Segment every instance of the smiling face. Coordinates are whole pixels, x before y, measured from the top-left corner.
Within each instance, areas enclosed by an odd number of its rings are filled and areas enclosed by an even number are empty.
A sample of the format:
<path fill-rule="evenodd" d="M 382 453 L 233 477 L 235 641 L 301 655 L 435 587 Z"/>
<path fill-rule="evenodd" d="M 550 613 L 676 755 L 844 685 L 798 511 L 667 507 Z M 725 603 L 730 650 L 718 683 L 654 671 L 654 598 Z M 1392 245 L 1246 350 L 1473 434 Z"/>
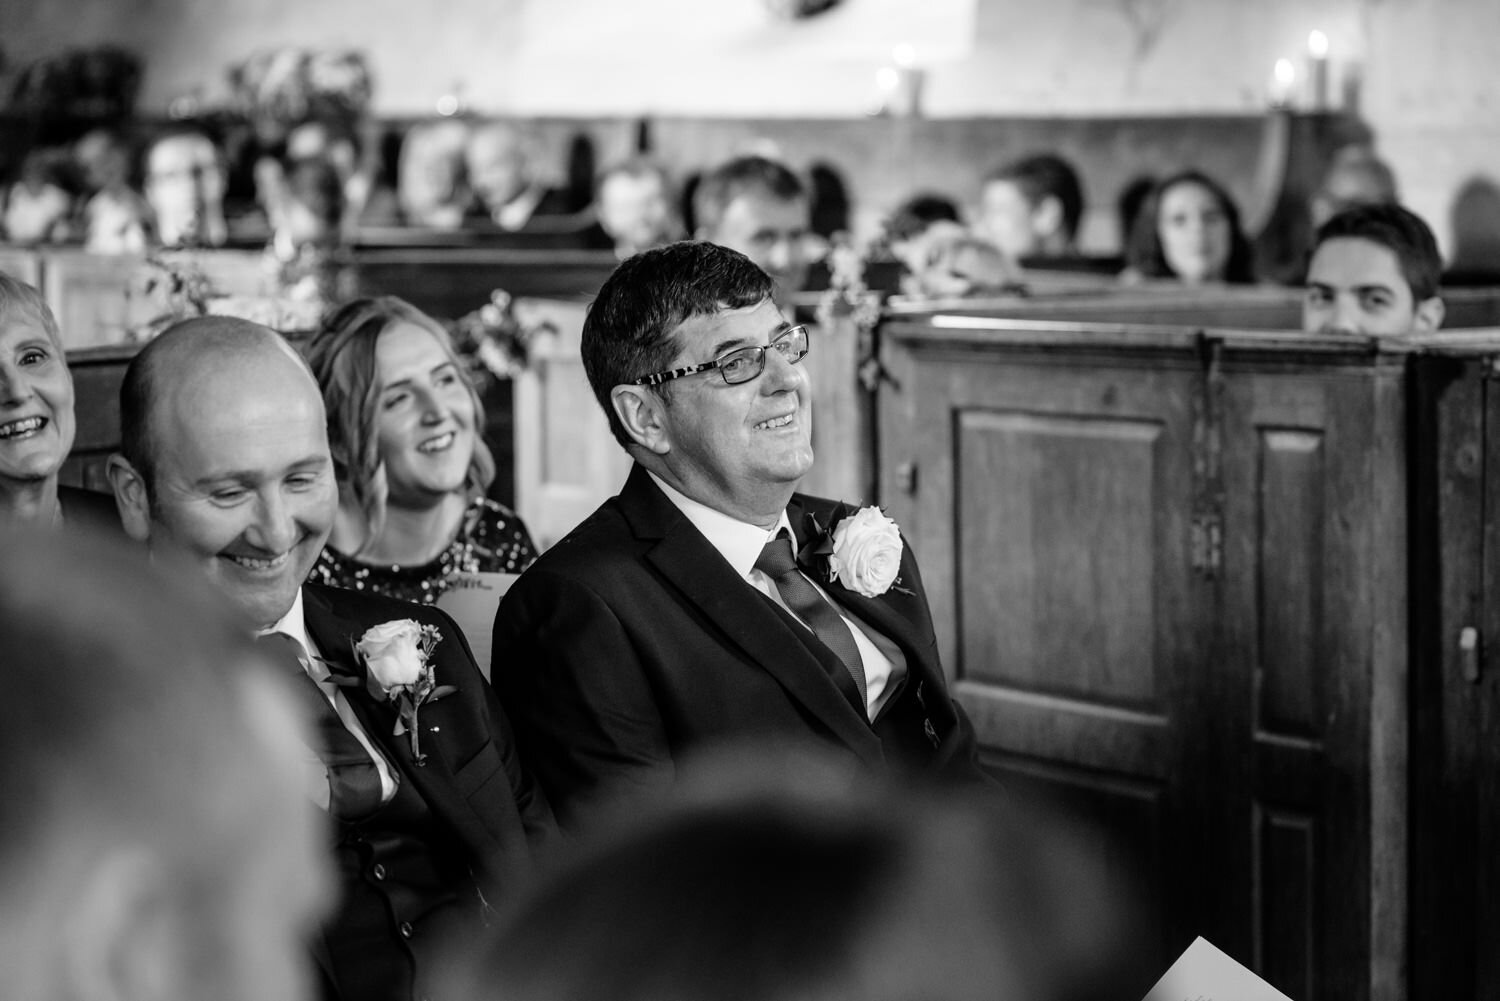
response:
<path fill-rule="evenodd" d="M 286 348 L 258 347 L 254 354 L 211 359 L 185 372 L 161 373 L 166 388 L 154 412 L 151 429 L 155 479 L 148 525 L 141 525 L 141 498 L 116 483 L 116 493 L 134 513 L 125 516 L 127 530 L 148 540 L 153 549 L 165 547 L 184 552 L 256 627 L 269 626 L 285 614 L 322 548 L 335 514 L 337 499 L 322 401 L 315 382 Z"/>
<path fill-rule="evenodd" d="M 75 432 L 73 383 L 60 346 L 52 340 L 39 321 L 14 307 L 0 313 L 0 480 L 33 481 L 54 478 L 73 446 Z"/>
<path fill-rule="evenodd" d="M 1303 305 L 1303 328 L 1306 332 L 1396 336 L 1435 329 L 1441 321 L 1441 301 L 1435 297 L 1418 304 L 1394 251 L 1372 240 L 1350 237 L 1327 239 L 1317 249 L 1311 261 Z"/>
<path fill-rule="evenodd" d="M 766 351 L 765 368 L 757 378 L 731 387 L 716 370 L 672 380 L 666 401 L 657 400 L 656 421 L 645 445 L 660 459 L 653 469 L 684 494 L 730 516 L 759 525 L 774 521 L 813 462 L 811 398 L 806 368 L 788 361 L 778 350 Z M 668 369 L 683 368 L 714 360 L 737 348 L 769 345 L 790 327 L 772 300 L 757 305 L 689 319 L 674 332 L 681 349 Z"/>
<path fill-rule="evenodd" d="M 409 322 L 396 322 L 380 334 L 376 347 L 377 377 L 382 388 L 377 405 L 378 452 L 385 468 L 389 505 L 423 510 L 464 489 L 475 446 L 475 408 L 472 395 L 455 359 L 429 331 Z"/>
<path fill-rule="evenodd" d="M 1231 253 L 1231 235 L 1229 218 L 1213 191 L 1194 181 L 1184 181 L 1169 188 L 1162 196 L 1158 216 L 1158 232 L 1164 259 L 1172 270 L 1185 284 L 1222 280 Z"/>

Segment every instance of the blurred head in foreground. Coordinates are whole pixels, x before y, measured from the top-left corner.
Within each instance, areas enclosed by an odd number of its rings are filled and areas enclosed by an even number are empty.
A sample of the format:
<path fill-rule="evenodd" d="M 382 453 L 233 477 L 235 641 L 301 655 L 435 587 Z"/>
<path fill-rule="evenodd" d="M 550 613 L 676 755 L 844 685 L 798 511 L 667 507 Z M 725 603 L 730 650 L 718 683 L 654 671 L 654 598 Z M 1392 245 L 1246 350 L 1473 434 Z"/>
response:
<path fill-rule="evenodd" d="M 1011 998 L 1039 1000 L 1076 997 L 1105 949 L 1109 920 L 1098 879 L 1083 868 L 1071 838 L 1030 811 L 984 800 L 945 797 L 928 790 L 879 787 L 818 757 L 791 755 L 780 761 L 760 747 L 686 771 L 673 803 L 641 820 L 616 826 L 614 836 L 591 847 L 538 883 L 507 915 L 454 997 L 516 1001 L 857 1001 L 962 1001 Z M 726 762 L 756 761 L 755 774 Z"/>
<path fill-rule="evenodd" d="M 0 634 L 5 637 L 7 723 L 0 730 L 0 793 L 8 807 L 0 834 L 0 997 L 116 1001 L 300 999 L 308 996 L 304 937 L 320 913 L 327 886 L 319 828 L 302 791 L 301 725 L 288 696 L 261 668 L 253 650 L 191 572 L 169 573 L 104 539 L 0 537 Z"/>

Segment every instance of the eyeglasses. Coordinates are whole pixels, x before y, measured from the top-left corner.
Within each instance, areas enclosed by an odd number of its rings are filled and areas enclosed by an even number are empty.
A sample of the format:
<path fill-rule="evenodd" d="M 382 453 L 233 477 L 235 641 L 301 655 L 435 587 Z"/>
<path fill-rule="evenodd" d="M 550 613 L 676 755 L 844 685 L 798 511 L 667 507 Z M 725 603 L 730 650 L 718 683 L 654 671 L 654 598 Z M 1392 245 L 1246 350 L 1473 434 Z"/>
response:
<path fill-rule="evenodd" d="M 764 371 L 768 349 L 775 349 L 791 364 L 799 363 L 809 350 L 808 332 L 806 326 L 798 325 L 788 329 L 768 345 L 740 348 L 706 363 L 645 376 L 634 380 L 633 385 L 655 386 L 671 380 L 711 370 L 717 369 L 727 385 L 741 384 L 757 378 Z"/>

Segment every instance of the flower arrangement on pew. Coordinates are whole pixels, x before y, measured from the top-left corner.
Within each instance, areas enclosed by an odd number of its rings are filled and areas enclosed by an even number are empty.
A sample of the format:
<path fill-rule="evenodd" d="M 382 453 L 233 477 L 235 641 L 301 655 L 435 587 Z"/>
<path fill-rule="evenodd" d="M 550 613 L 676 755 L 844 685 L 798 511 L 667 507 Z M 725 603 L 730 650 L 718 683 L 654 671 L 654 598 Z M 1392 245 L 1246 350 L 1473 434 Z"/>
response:
<path fill-rule="evenodd" d="M 880 317 L 880 296 L 869 290 L 864 278 L 866 258 L 845 233 L 836 234 L 828 259 L 830 268 L 830 285 L 819 300 L 817 311 L 819 325 L 825 330 L 837 330 L 842 319 L 852 323 L 857 339 L 858 373 L 861 385 L 872 394 L 886 374 L 879 361 L 875 329 Z"/>
<path fill-rule="evenodd" d="M 272 296 L 236 296 L 220 294 L 202 268 L 195 253 L 178 251 L 158 251 L 147 256 L 143 267 L 126 288 L 127 297 L 140 296 L 157 308 L 145 321 L 136 324 L 127 331 L 127 340 L 134 342 L 148 341 L 176 322 L 206 315 L 234 316 L 260 323 L 293 338 L 315 328 L 321 305 Z"/>
<path fill-rule="evenodd" d="M 495 289 L 485 305 L 453 322 L 450 327 L 455 349 L 468 366 L 471 376 L 482 391 L 491 381 L 511 379 L 528 367 L 532 343 L 540 334 L 557 332 L 553 324 L 529 309 L 524 301 L 518 301 L 504 290 Z"/>

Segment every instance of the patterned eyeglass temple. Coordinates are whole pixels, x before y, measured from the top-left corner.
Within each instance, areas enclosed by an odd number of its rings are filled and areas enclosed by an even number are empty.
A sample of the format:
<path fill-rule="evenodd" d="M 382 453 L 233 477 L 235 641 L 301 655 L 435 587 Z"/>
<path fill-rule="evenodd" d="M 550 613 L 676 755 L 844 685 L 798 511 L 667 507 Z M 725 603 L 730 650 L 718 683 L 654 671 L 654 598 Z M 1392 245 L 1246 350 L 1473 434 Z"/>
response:
<path fill-rule="evenodd" d="M 737 385 L 758 377 L 764 371 L 767 350 L 775 348 L 792 364 L 799 363 L 809 350 L 808 330 L 804 325 L 796 325 L 789 328 L 768 345 L 737 349 L 709 362 L 641 377 L 633 381 L 632 385 L 655 386 L 668 381 L 703 372 L 717 369 L 728 385 Z"/>

